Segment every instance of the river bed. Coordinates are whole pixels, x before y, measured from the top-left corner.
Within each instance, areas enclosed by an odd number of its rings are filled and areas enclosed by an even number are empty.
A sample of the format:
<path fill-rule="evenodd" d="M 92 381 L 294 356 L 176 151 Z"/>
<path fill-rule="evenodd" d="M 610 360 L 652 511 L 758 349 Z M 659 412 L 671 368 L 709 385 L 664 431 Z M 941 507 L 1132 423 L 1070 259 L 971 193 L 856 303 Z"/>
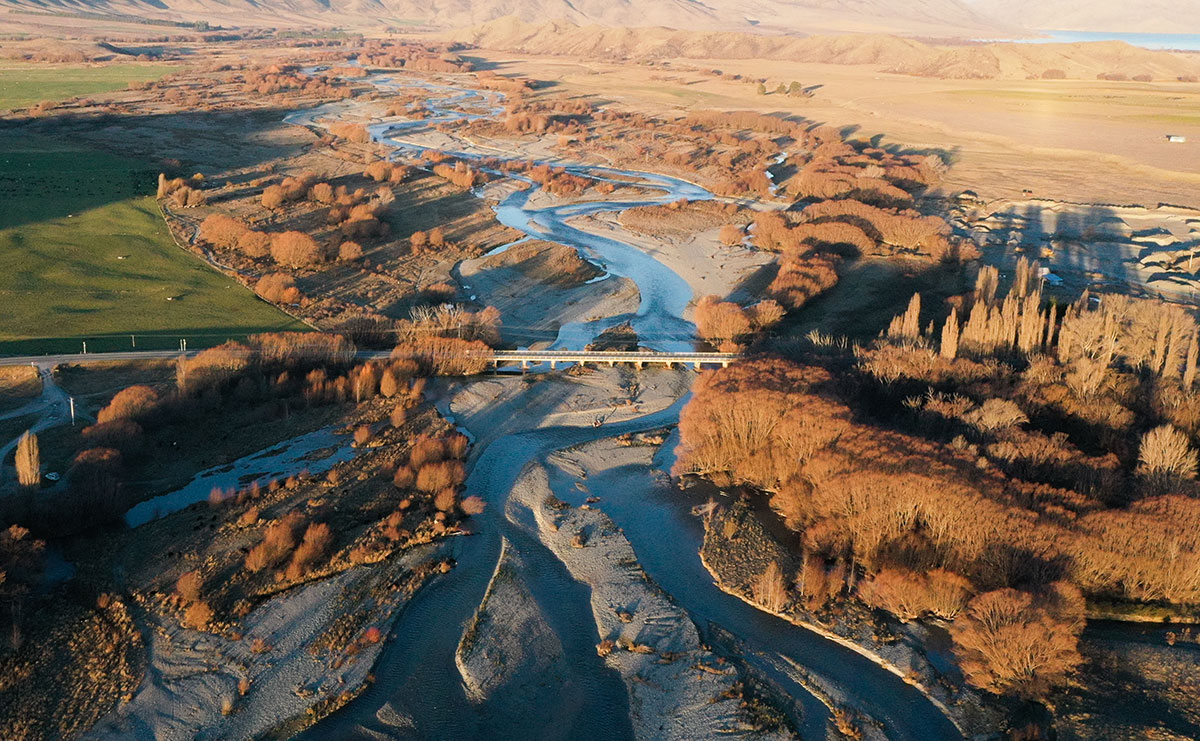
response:
<path fill-rule="evenodd" d="M 333 427 L 326 427 L 289 439 L 226 464 L 201 471 L 184 487 L 139 503 L 127 511 L 124 520 L 129 527 L 135 527 L 176 512 L 196 503 L 208 500 L 215 490 L 222 492 L 237 490 L 255 483 L 265 485 L 276 478 L 281 480 L 305 471 L 315 474 L 325 473 L 339 463 L 354 458 L 354 452 L 348 434 L 338 434 Z"/>
<path fill-rule="evenodd" d="M 455 570 L 418 594 L 400 617 L 376 670 L 376 680 L 354 701 L 313 728 L 305 738 L 530 738 L 530 723 L 561 738 L 631 738 L 626 688 L 593 650 L 598 638 L 585 587 L 572 579 L 550 550 L 506 516 L 513 486 L 526 467 L 557 451 L 629 432 L 649 430 L 675 424 L 686 395 L 660 411 L 598 428 L 584 425 L 545 427 L 536 415 L 520 420 L 518 431 L 498 436 L 449 404 L 442 410 L 476 438 L 466 490 L 489 501 L 488 511 L 473 520 L 477 534 L 454 542 Z M 840 686 L 850 701 L 883 723 L 889 738 L 901 739 L 950 739 L 960 737 L 950 722 L 914 688 L 855 652 L 816 633 L 764 613 L 717 588 L 699 560 L 700 523 L 687 512 L 693 502 L 672 490 L 659 489 L 647 468 L 608 471 L 590 485 L 606 492 L 602 508 L 621 525 L 649 574 L 688 611 L 704 633 L 710 622 L 720 625 L 746 644 L 745 657 L 805 707 L 804 737 L 823 738 L 828 713 L 786 668 L 792 661 Z M 503 536 L 531 566 L 522 576 L 566 649 L 568 679 L 561 688 L 561 701 L 529 708 L 524 720 L 510 708 L 502 714 L 467 699 L 454 657 L 465 626 L 482 600 L 499 555 Z M 634 206 L 713 198 L 696 184 L 659 175 L 556 162 L 576 174 L 603 179 L 614 178 L 663 195 L 636 201 L 591 201 L 532 208 L 527 204 L 535 186 L 517 174 L 529 187 L 514 191 L 496 206 L 497 220 L 530 236 L 569 245 L 613 275 L 630 278 L 640 290 L 640 305 L 631 322 L 646 345 L 658 350 L 690 350 L 695 342 L 695 327 L 683 317 L 693 294 L 686 280 L 632 244 L 583 232 L 565 221 L 584 214 L 616 213 Z M 427 104 L 435 115 L 420 121 L 385 120 L 368 126 L 373 138 L 402 154 L 419 155 L 429 147 L 399 137 L 436 123 L 478 115 L 448 110 L 451 105 L 499 99 L 443 85 L 416 83 L 438 95 Z M 625 317 L 564 323 L 553 346 L 579 348 Z M 342 106 L 289 119 L 312 126 L 346 108 Z M 402 85 L 389 76 L 374 78 L 384 89 Z M 456 158 L 477 159 L 484 155 L 451 151 Z"/>

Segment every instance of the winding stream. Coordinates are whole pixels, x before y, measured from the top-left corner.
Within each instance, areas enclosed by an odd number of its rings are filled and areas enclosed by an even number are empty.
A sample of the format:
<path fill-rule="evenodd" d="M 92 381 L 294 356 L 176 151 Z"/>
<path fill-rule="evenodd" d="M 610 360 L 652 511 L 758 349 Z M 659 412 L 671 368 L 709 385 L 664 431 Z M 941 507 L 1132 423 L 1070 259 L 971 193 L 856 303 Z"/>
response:
<path fill-rule="evenodd" d="M 597 635 L 586 586 L 574 581 L 552 553 L 505 516 L 510 492 L 525 467 L 558 450 L 617 435 L 675 424 L 685 396 L 665 410 L 602 427 L 539 427 L 542 419 L 531 415 L 521 431 L 475 446 L 466 490 L 484 496 L 491 506 L 474 521 L 480 533 L 451 543 L 457 568 L 419 592 L 396 621 L 392 638 L 376 666 L 376 679 L 356 700 L 315 726 L 303 738 L 632 738 L 627 692 L 621 678 L 595 655 Z M 717 589 L 699 559 L 700 523 L 687 512 L 692 503 L 686 495 L 666 495 L 656 490 L 648 468 L 610 471 L 588 483 L 595 493 L 603 493 L 602 508 L 623 528 L 648 573 L 705 629 L 711 621 L 734 633 L 745 644 L 746 658 L 805 706 L 804 738 L 823 738 L 826 712 L 787 669 L 789 660 L 832 681 L 884 727 L 889 738 L 918 741 L 962 738 L 945 716 L 914 688 L 859 654 L 816 633 L 770 616 Z M 568 679 L 544 690 L 553 701 L 515 710 L 473 705 L 467 698 L 453 657 L 465 625 L 481 602 L 499 556 L 502 535 L 522 554 L 527 585 L 565 647 Z M 611 178 L 662 194 L 639 201 L 610 200 L 532 208 L 528 202 L 536 186 L 509 194 L 496 209 L 498 220 L 531 236 L 571 245 L 612 273 L 635 281 L 642 299 L 632 325 L 646 344 L 661 350 L 692 349 L 695 327 L 682 316 L 693 294 L 685 281 L 664 265 L 630 244 L 584 232 L 565 223 L 582 214 L 620 211 L 637 205 L 713 197 L 697 185 L 666 176 L 555 162 L 554 166 L 592 178 Z M 417 86 L 428 89 L 433 117 L 418 121 L 387 120 L 369 126 L 373 138 L 402 152 L 417 153 L 427 148 L 399 136 L 439 122 L 481 115 L 448 109 L 453 105 L 477 105 L 495 115 L 498 97 L 441 85 L 396 80 L 383 74 L 364 78 L 386 89 Z M 555 346 L 580 348 L 613 322 L 604 321 L 563 325 Z M 343 103 L 289 116 L 288 121 L 309 126 L 350 109 Z M 457 158 L 478 159 L 485 155 L 452 151 Z M 486 430 L 471 430 L 467 430 L 486 440 Z"/>
<path fill-rule="evenodd" d="M 695 183 L 664 175 L 596 166 L 512 158 L 516 161 L 548 164 L 578 176 L 655 191 L 660 194 L 637 200 L 602 200 L 577 203 L 558 203 L 540 208 L 529 206 L 529 199 L 539 188 L 531 179 L 518 173 L 502 173 L 482 166 L 478 169 L 524 184 L 526 188 L 515 190 L 495 207 L 497 221 L 534 239 L 552 240 L 575 248 L 586 258 L 598 264 L 607 274 L 628 278 L 637 284 L 641 299 L 637 314 L 629 320 L 645 346 L 664 351 L 693 351 L 696 327 L 682 317 L 693 296 L 690 286 L 674 271 L 630 244 L 580 230 L 567 223 L 569 219 L 593 214 L 617 212 L 638 206 L 661 205 L 684 199 L 695 201 L 715 198 L 710 192 Z M 428 98 L 426 106 L 434 115 L 419 120 L 387 119 L 366 126 L 373 140 L 393 148 L 396 154 L 420 155 L 435 148 L 403 138 L 406 133 L 423 130 L 435 124 L 494 117 L 504 110 L 496 104 L 504 96 L 413 80 L 398 80 L 388 75 L 374 75 L 366 79 L 384 90 L 416 87 L 441 96 Z M 626 316 L 564 325 L 552 347 L 559 349 L 580 349 L 606 329 L 627 320 Z M 289 114 L 284 121 L 300 125 L 320 126 L 321 121 L 344 114 L 351 107 L 344 103 L 333 103 L 312 110 Z M 462 160 L 505 159 L 497 154 L 441 149 L 446 154 Z M 486 113 L 465 113 L 456 107 L 472 104 Z"/>
<path fill-rule="evenodd" d="M 264 486 L 274 479 L 281 480 L 304 471 L 313 474 L 323 474 L 340 462 L 352 459 L 355 453 L 347 434 L 337 434 L 334 427 L 325 427 L 284 441 L 265 450 L 258 451 L 229 463 L 201 471 L 181 488 L 149 499 L 130 508 L 123 517 L 128 527 L 135 527 L 178 511 L 198 502 L 207 501 L 214 490 L 226 492 L 240 489 L 254 483 Z"/>

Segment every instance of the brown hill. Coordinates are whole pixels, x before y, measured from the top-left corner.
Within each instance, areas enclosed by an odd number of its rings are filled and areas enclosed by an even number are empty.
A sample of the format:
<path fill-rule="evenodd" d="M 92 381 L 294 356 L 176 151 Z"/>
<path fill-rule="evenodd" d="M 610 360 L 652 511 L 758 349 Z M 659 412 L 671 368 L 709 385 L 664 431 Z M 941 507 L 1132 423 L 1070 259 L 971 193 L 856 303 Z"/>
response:
<path fill-rule="evenodd" d="M 1031 29 L 1149 33 L 1197 33 L 1200 29 L 1200 0 L 967 0 L 969 4 L 981 12 L 999 19 L 1019 24 Z"/>
<path fill-rule="evenodd" d="M 918 63 L 930 57 L 931 47 L 918 41 L 885 35 L 861 35 L 797 37 L 726 31 L 722 32 L 683 31 L 664 28 L 613 28 L 597 26 L 581 26 L 559 21 L 531 25 L 511 16 L 454 33 L 454 39 L 480 47 L 540 54 L 616 59 L 655 59 L 678 58 L 744 59 L 767 58 L 847 64 L 892 64 L 900 62 Z"/>
<path fill-rule="evenodd" d="M 1146 75 L 1158 80 L 1200 75 L 1200 55 L 1153 51 L 1118 42 L 1063 44 L 1030 44 L 1008 43 L 937 45 L 890 35 L 853 35 L 800 37 L 731 32 L 679 31 L 661 28 L 623 29 L 578 26 L 562 22 L 527 24 L 508 17 L 456 33 L 455 38 L 478 47 L 538 54 L 617 59 L 779 59 L 808 63 L 874 65 L 883 70 L 913 75 L 956 79 L 989 78 L 1020 79 L 1039 77 L 1050 71 L 1060 71 L 1068 78 L 1093 79 L 1102 74 L 1133 76 Z"/>
<path fill-rule="evenodd" d="M 1200 76 L 1200 55 L 1148 50 L 1121 42 L 1091 42 L 1042 44 L 998 43 L 976 46 L 942 47 L 935 56 L 918 61 L 911 60 L 893 65 L 891 71 L 921 76 L 967 79 L 1014 79 L 1049 76 L 1059 72 L 1070 79 L 1093 79 L 1101 75 L 1123 78 L 1148 77 L 1154 80 L 1170 80 Z"/>
<path fill-rule="evenodd" d="M 383 25 L 454 28 L 475 25 L 511 15 L 527 23 L 560 20 L 576 24 L 616 27 L 663 27 L 698 30 L 732 30 L 788 32 L 882 32 L 910 34 L 969 36 L 998 31 L 996 23 L 964 4 L 963 0 L 436 0 L 189 0 L 0 0 L 0 7 L 59 12 L 87 12 L 189 20 L 204 19 L 233 25 L 299 23 L 378 28 Z"/>

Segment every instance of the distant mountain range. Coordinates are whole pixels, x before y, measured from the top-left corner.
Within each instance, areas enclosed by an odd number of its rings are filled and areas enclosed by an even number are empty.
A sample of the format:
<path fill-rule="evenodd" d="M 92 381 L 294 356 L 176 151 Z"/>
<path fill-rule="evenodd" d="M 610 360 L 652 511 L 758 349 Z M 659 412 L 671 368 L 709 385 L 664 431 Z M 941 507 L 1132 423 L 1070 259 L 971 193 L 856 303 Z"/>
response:
<path fill-rule="evenodd" d="M 1030 29 L 1168 34 L 1200 34 L 1200 0 L 965 0 L 967 4 L 982 14 Z"/>
<path fill-rule="evenodd" d="M 886 33 L 932 37 L 971 37 L 1011 35 L 1023 29 L 1088 30 L 1195 33 L 1200 27 L 1200 0 L 0 0 L 0 6 L 41 11 L 105 13 L 180 20 L 209 20 L 225 25 L 313 25 L 361 28 L 428 26 L 447 28 L 466 28 L 511 15 L 529 24 L 563 20 L 573 24 L 634 28 L 656 27 L 709 31 L 724 30 L 811 34 L 850 32 Z"/>
<path fill-rule="evenodd" d="M 877 66 L 886 71 L 918 76 L 965 79 L 1022 79 L 1051 76 L 1093 80 L 1099 75 L 1147 76 L 1157 80 L 1200 76 L 1200 55 L 1154 51 L 1115 41 L 1085 44 L 957 43 L 941 44 L 883 34 L 789 36 L 728 31 L 686 31 L 658 28 L 635 29 L 579 26 L 563 21 L 526 24 L 513 16 L 453 32 L 453 38 L 479 47 L 527 53 L 597 59 L 769 59 L 808 63 Z"/>
<path fill-rule="evenodd" d="M 958 0 L 0 0 L 0 7 L 17 7 L 42 11 L 82 11 L 177 19 L 211 19 L 229 25 L 320 23 L 326 25 L 361 27 L 367 25 L 466 27 L 512 15 L 527 23 L 561 19 L 575 24 L 629 27 L 664 27 L 695 30 L 760 30 L 779 33 L 878 32 L 925 35 L 974 35 L 1005 26 Z"/>

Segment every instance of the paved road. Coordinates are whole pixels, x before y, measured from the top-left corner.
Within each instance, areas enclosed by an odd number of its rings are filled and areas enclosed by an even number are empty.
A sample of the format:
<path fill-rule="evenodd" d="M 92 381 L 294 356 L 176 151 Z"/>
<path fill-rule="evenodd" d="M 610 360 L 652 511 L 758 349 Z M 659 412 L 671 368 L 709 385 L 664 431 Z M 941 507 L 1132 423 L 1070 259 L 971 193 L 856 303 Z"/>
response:
<path fill-rule="evenodd" d="M 45 429 L 69 423 L 70 419 L 68 395 L 54 382 L 53 373 L 54 362 L 35 362 L 42 382 L 42 391 L 39 398 L 20 408 L 2 415 L 0 419 L 16 418 L 39 413 L 39 417 L 28 429 L 35 434 Z M 19 437 L 8 442 L 0 441 L 0 463 L 4 461 L 19 443 Z M 0 465 L 0 483 L 3 483 L 6 473 L 4 466 Z"/>
<path fill-rule="evenodd" d="M 192 357 L 198 354 L 200 350 L 191 350 L 184 352 L 177 350 L 163 350 L 159 351 L 126 351 L 98 353 L 0 357 L 0 366 L 25 365 L 48 366 L 119 361 L 124 362 L 142 360 L 169 360 L 184 356 Z M 356 354 L 359 359 L 384 359 L 390 356 L 389 351 L 361 351 Z"/>
<path fill-rule="evenodd" d="M 162 359 L 172 359 L 184 354 L 177 350 L 166 350 L 164 351 L 137 351 L 77 354 L 44 355 L 0 357 L 0 366 L 24 365 L 51 366 L 62 364 L 79 364 L 93 362 Z M 187 355 L 195 355 L 197 351 L 188 351 Z"/>

